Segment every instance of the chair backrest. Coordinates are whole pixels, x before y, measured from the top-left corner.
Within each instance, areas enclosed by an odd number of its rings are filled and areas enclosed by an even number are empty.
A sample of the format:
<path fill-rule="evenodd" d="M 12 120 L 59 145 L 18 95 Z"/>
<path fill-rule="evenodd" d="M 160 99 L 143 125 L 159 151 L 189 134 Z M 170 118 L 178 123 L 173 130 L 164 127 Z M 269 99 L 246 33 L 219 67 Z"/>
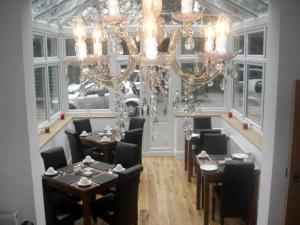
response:
<path fill-rule="evenodd" d="M 224 172 L 224 179 L 222 197 L 221 214 L 224 217 L 245 217 L 245 218 L 249 217 L 250 206 L 250 202 L 252 197 L 253 188 L 253 179 L 254 163 L 242 162 L 230 161 L 232 162 L 226 162 Z"/>
<path fill-rule="evenodd" d="M 212 128 L 211 123 L 211 117 L 194 117 L 194 130 L 206 129 L 210 129 Z"/>
<path fill-rule="evenodd" d="M 118 185 L 117 185 L 114 209 L 114 225 L 128 225 L 137 224 L 138 216 L 138 196 L 140 179 L 140 175 L 143 169 L 143 165 L 137 165 L 123 171 L 119 173 L 119 177 L 120 181 Z"/>
<path fill-rule="evenodd" d="M 49 167 L 53 167 L 55 169 L 61 168 L 62 167 L 67 166 L 67 162 L 63 147 L 61 146 L 53 148 L 52 148 L 45 151 L 41 152 L 41 156 L 43 159 L 45 169 L 46 171 Z"/>
<path fill-rule="evenodd" d="M 82 149 L 82 147 L 79 136 L 76 132 L 72 130 L 67 129 L 66 128 L 65 133 L 67 136 L 70 148 L 72 159 L 72 163 L 76 163 L 79 162 L 84 159 L 84 155 Z"/>
<path fill-rule="evenodd" d="M 204 133 L 204 149 L 208 154 L 213 155 L 227 154 L 227 152 L 228 138 L 226 134 L 210 134 L 206 133 L 205 135 Z"/>
<path fill-rule="evenodd" d="M 92 132 L 92 130 L 90 120 L 89 118 L 85 119 L 75 120 L 73 122 L 75 129 L 75 131 L 79 134 L 80 134 L 84 131 L 88 132 Z"/>
<path fill-rule="evenodd" d="M 145 121 L 145 119 L 143 118 L 131 117 L 129 122 L 129 126 L 128 130 L 136 129 L 139 128 L 143 129 Z"/>
<path fill-rule="evenodd" d="M 198 144 L 198 151 L 200 151 L 204 149 L 204 140 L 205 134 L 221 134 L 221 130 L 219 129 L 201 129 L 199 132 L 200 136 Z"/>
<path fill-rule="evenodd" d="M 138 129 L 129 130 L 125 131 L 125 134 L 123 142 L 127 143 L 136 144 L 138 146 L 140 162 L 141 164 L 142 160 L 141 158 L 142 152 L 142 147 L 143 133 L 143 129 L 141 128 L 136 128 Z"/>
<path fill-rule="evenodd" d="M 125 143 L 123 142 L 118 142 L 116 148 L 114 155 L 114 164 L 122 164 L 123 167 L 128 168 L 129 168 L 136 165 L 140 163 L 140 155 L 138 147 L 136 144 Z"/>

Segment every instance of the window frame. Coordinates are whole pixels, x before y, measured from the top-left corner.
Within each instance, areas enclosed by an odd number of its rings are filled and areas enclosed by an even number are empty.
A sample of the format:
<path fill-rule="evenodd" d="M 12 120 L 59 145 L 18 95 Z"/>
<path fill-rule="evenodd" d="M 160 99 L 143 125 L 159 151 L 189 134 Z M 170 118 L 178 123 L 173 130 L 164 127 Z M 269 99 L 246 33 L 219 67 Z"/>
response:
<path fill-rule="evenodd" d="M 61 77 L 62 71 L 61 65 L 62 61 L 60 58 L 60 47 L 61 47 L 59 35 L 53 33 L 49 33 L 33 29 L 33 36 L 38 35 L 43 37 L 43 47 L 44 53 L 43 51 L 44 57 L 34 57 L 33 60 L 34 65 L 34 69 L 39 68 L 44 68 L 45 74 L 44 72 L 44 77 L 45 99 L 45 110 L 46 120 L 42 123 L 37 126 L 39 133 L 41 133 L 44 127 L 47 126 L 57 120 L 63 108 L 62 87 L 62 81 Z M 51 108 L 50 103 L 50 94 L 49 71 L 49 66 L 57 66 L 58 89 L 59 109 L 56 113 L 51 116 L 50 109 Z M 53 38 L 57 40 L 57 56 L 48 57 L 48 48 L 47 43 L 48 37 Z M 35 73 L 32 74 L 35 76 Z"/>
<path fill-rule="evenodd" d="M 244 64 L 244 77 L 245 81 L 243 87 L 244 88 L 243 95 L 243 99 L 244 103 L 243 108 L 243 114 L 233 108 L 234 102 L 233 104 L 234 98 L 234 81 L 235 80 L 231 79 L 231 94 L 232 92 L 231 101 L 231 105 L 230 107 L 235 116 L 240 120 L 249 123 L 252 128 L 259 133 L 262 134 L 263 130 L 264 115 L 265 79 L 267 63 L 267 57 L 266 59 L 267 51 L 266 53 L 267 47 L 266 49 L 267 37 L 267 24 L 264 23 L 259 25 L 245 28 L 238 30 L 233 31 L 232 39 L 232 50 L 234 50 L 234 37 L 244 34 L 245 39 L 244 42 L 245 47 L 244 55 L 238 54 L 233 60 L 233 64 Z M 262 83 L 263 81 L 262 90 L 261 109 L 261 113 L 260 124 L 252 120 L 247 116 L 248 110 L 247 112 L 248 106 L 248 66 L 250 65 L 263 66 L 262 75 Z M 248 34 L 258 33 L 262 31 L 264 35 L 263 46 L 263 55 L 248 55 Z"/>

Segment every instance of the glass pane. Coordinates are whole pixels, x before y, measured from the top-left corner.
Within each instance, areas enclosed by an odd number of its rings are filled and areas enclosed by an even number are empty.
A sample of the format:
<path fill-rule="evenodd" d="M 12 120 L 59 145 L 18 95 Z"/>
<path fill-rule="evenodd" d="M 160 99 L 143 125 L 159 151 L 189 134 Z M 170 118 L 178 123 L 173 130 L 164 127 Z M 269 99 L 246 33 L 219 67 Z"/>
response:
<path fill-rule="evenodd" d="M 34 57 L 43 57 L 44 55 L 43 37 L 44 36 L 38 35 L 34 35 L 33 38 L 33 51 Z"/>
<path fill-rule="evenodd" d="M 241 50 L 241 53 L 238 53 L 243 55 L 244 53 L 244 35 L 239 35 L 241 36 L 235 36 L 234 39 L 234 51 L 236 52 Z"/>
<path fill-rule="evenodd" d="M 93 42 L 92 38 L 87 38 L 86 40 L 87 50 L 87 54 L 93 54 Z"/>
<path fill-rule="evenodd" d="M 201 87 L 197 86 L 196 85 L 193 89 L 193 93 L 195 101 L 195 107 L 204 108 L 215 108 L 224 107 L 224 94 L 223 81 L 223 77 L 219 76 L 212 82 Z M 182 63 L 181 66 L 184 72 L 194 73 L 196 66 L 198 67 L 197 70 L 202 68 L 202 64 L 188 63 Z M 184 100 L 184 86 L 182 81 L 181 86 L 181 98 L 183 102 Z"/>
<path fill-rule="evenodd" d="M 158 51 L 161 52 L 168 52 L 168 50 L 170 42 L 170 38 L 168 37 L 166 38 L 162 41 L 158 47 Z"/>
<path fill-rule="evenodd" d="M 204 45 L 205 41 L 203 37 L 193 37 L 194 43 L 195 43 L 195 47 L 191 50 L 186 49 L 185 46 L 185 45 L 187 38 L 182 38 L 181 41 L 181 53 L 182 55 L 189 54 L 194 54 L 198 52 L 203 52 L 204 50 Z"/>
<path fill-rule="evenodd" d="M 58 40 L 55 38 L 47 38 L 47 47 L 48 57 L 53 57 L 58 56 Z"/>
<path fill-rule="evenodd" d="M 248 81 L 247 82 L 248 87 L 247 106 L 247 117 L 259 125 L 261 125 L 262 111 L 262 107 L 263 87 L 263 66 L 252 65 L 248 65 L 247 68 Z"/>
<path fill-rule="evenodd" d="M 237 76 L 233 81 L 233 108 L 238 111 L 238 112 L 243 113 L 244 101 L 243 102 L 244 86 L 244 64 L 238 64 L 236 65 L 237 69 Z"/>
<path fill-rule="evenodd" d="M 37 117 L 38 125 L 42 125 L 41 124 L 46 121 L 46 110 L 45 91 L 45 69 L 43 68 L 35 68 L 35 85 L 36 101 Z"/>
<path fill-rule="evenodd" d="M 54 115 L 60 111 L 59 94 L 59 82 L 58 71 L 58 67 L 57 65 L 55 66 L 50 66 L 48 67 L 49 81 L 50 99 L 50 116 L 52 116 Z"/>
<path fill-rule="evenodd" d="M 104 86 L 97 86 L 89 80 L 85 80 L 81 85 L 80 82 L 80 69 L 72 66 L 68 66 L 68 81 L 69 79 L 68 89 L 69 109 L 109 109 L 109 98 L 110 93 L 108 88 Z"/>
<path fill-rule="evenodd" d="M 71 39 L 65 39 L 66 52 L 66 56 L 76 56 L 75 47 L 75 40 L 70 38 Z"/>
<path fill-rule="evenodd" d="M 264 53 L 264 33 L 263 31 L 261 32 L 248 34 L 248 54 L 251 55 L 263 55 Z"/>
<path fill-rule="evenodd" d="M 123 81 L 123 83 L 125 90 L 125 102 L 127 106 L 128 114 L 130 116 L 139 116 L 140 96 L 140 83 L 139 76 L 140 70 L 139 72 L 138 66 L 130 75 L 127 80 Z M 121 72 L 124 72 L 127 67 L 127 65 L 121 65 Z"/>

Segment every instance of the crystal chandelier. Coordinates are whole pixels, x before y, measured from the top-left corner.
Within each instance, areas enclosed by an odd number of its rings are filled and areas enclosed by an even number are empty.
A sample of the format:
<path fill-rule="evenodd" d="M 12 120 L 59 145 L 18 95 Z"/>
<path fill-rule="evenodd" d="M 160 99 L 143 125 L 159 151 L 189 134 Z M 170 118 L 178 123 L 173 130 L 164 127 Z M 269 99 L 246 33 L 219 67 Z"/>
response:
<path fill-rule="evenodd" d="M 228 17 L 224 14 L 219 14 L 216 25 L 209 22 L 205 25 L 199 25 L 200 34 L 205 37 L 204 52 L 197 52 L 197 62 L 201 63 L 202 67 L 197 69 L 193 74 L 184 72 L 178 63 L 176 55 L 176 46 L 182 37 L 186 37 L 185 48 L 191 50 L 195 48 L 195 42 L 193 38 L 193 33 L 192 24 L 204 18 L 203 10 L 199 11 L 198 3 L 191 0 L 181 0 L 181 12 L 176 12 L 172 13 L 172 19 L 182 26 L 170 35 L 170 43 L 167 53 L 158 53 L 158 46 L 164 35 L 164 20 L 160 16 L 162 9 L 162 0 L 142 0 L 143 17 L 140 22 L 139 32 L 137 36 L 141 41 L 141 50 L 139 54 L 137 45 L 133 37 L 131 37 L 128 31 L 122 24 L 127 21 L 128 15 L 121 14 L 118 0 L 107 0 L 108 15 L 99 16 L 98 24 L 94 26 L 92 34 L 94 51 L 92 55 L 87 54 L 85 25 L 83 21 L 80 17 L 75 19 L 73 23 L 73 32 L 76 43 L 75 47 L 76 53 L 76 57 L 66 61 L 67 64 L 79 67 L 83 76 L 98 85 L 102 84 L 112 86 L 116 92 L 117 100 L 116 110 L 118 114 L 116 123 L 121 130 L 123 129 L 124 113 L 121 109 L 123 107 L 121 103 L 123 96 L 121 93 L 121 87 L 122 81 L 126 80 L 138 64 L 140 71 L 140 79 L 144 92 L 142 96 L 142 108 L 150 108 L 151 114 L 151 120 L 154 125 L 158 123 L 157 104 L 156 100 L 158 92 L 164 92 L 167 90 L 166 79 L 168 72 L 172 69 L 180 78 L 183 82 L 185 87 L 184 100 L 187 115 L 194 111 L 193 97 L 191 93 L 194 86 L 202 86 L 211 82 L 220 75 L 224 75 L 229 76 L 231 69 L 229 62 L 237 54 L 232 52 L 227 52 L 227 37 L 230 31 Z M 112 51 L 121 54 L 123 50 L 120 44 L 120 39 L 125 42 L 129 51 L 127 68 L 118 75 L 113 75 L 110 73 L 109 66 L 110 57 L 102 55 L 102 44 L 104 40 L 108 40 Z M 190 138 L 191 128 L 191 119 L 186 118 L 185 130 L 187 138 Z M 180 104 L 180 98 L 177 90 L 173 107 L 178 107 Z M 119 40 L 117 45 L 113 40 Z"/>

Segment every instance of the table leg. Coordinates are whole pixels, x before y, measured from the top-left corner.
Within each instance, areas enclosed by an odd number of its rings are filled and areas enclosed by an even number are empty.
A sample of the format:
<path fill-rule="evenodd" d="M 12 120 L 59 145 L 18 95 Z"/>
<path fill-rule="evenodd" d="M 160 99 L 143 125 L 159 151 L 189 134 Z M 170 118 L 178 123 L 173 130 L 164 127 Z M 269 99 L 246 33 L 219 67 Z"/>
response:
<path fill-rule="evenodd" d="M 204 208 L 204 198 L 205 194 L 204 185 L 204 178 L 205 177 L 201 176 L 201 180 L 202 184 L 201 188 L 202 200 L 201 208 Z"/>
<path fill-rule="evenodd" d="M 84 198 L 82 199 L 83 207 L 83 215 L 84 225 L 91 225 L 91 215 L 90 208 L 91 198 Z"/>
<path fill-rule="evenodd" d="M 255 173 L 253 176 L 253 190 L 251 203 L 250 208 L 251 206 L 249 220 L 250 220 L 249 224 L 252 225 L 256 225 L 257 223 L 257 206 L 258 194 L 259 178 L 259 174 Z"/>
<path fill-rule="evenodd" d="M 185 170 L 187 170 L 187 148 L 188 148 L 187 144 L 187 140 L 185 139 L 184 138 L 185 143 L 184 148 L 184 162 Z"/>
<path fill-rule="evenodd" d="M 205 201 L 204 204 L 204 225 L 208 225 L 209 223 L 209 184 L 208 180 L 204 178 L 204 189 L 205 193 L 204 200 Z"/>
<path fill-rule="evenodd" d="M 108 147 L 106 146 L 103 147 L 103 152 L 104 156 L 103 154 L 104 162 L 108 163 L 109 161 Z"/>
<path fill-rule="evenodd" d="M 197 183 L 196 192 L 196 207 L 199 211 L 200 207 L 201 197 L 201 182 L 202 184 L 201 180 L 202 182 L 201 178 L 202 180 L 201 175 L 202 177 L 201 172 L 201 168 L 200 170 L 199 165 L 196 164 L 195 166 L 196 170 Z"/>
<path fill-rule="evenodd" d="M 192 140 L 188 141 L 188 152 L 187 150 L 188 158 L 188 182 L 191 182 L 191 180 L 193 169 L 192 154 L 192 141 L 190 141 Z"/>

